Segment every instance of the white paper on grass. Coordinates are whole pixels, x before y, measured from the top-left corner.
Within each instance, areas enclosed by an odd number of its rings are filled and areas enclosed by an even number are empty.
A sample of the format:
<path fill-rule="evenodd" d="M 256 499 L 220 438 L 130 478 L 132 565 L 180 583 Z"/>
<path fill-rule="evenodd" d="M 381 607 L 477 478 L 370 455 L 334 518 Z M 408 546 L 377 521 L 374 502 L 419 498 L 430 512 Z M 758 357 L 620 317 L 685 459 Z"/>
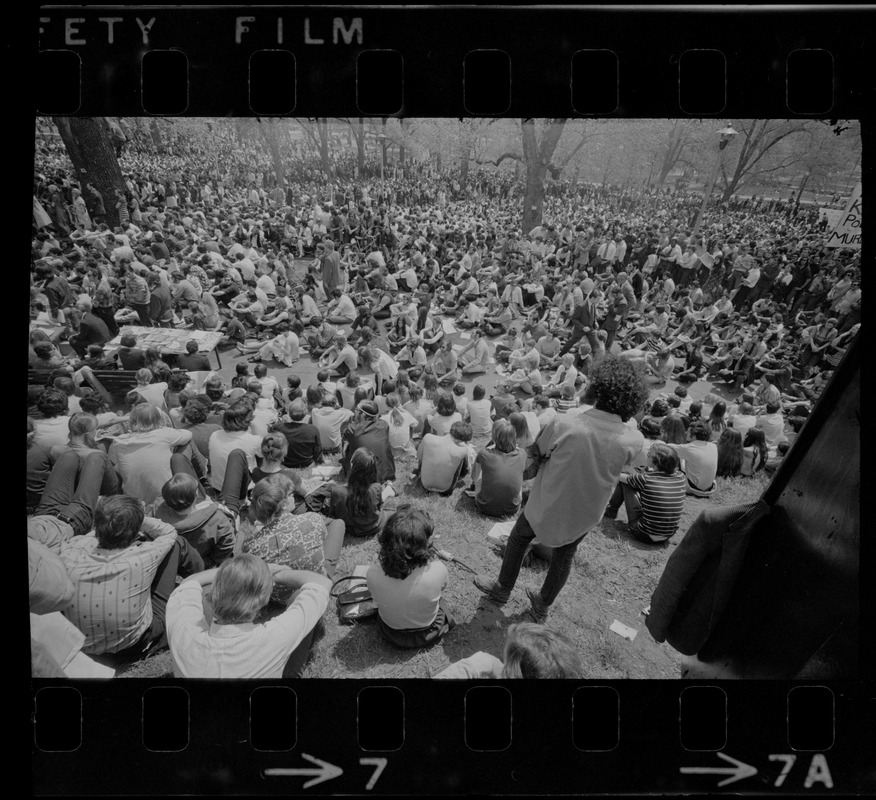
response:
<path fill-rule="evenodd" d="M 505 540 L 509 537 L 510 533 L 514 526 L 516 520 L 507 520 L 509 521 L 495 523 L 487 533 L 487 537 L 499 541 Z"/>
<path fill-rule="evenodd" d="M 487 532 L 487 537 L 497 542 L 507 542 L 511 531 L 516 523 L 516 519 L 512 519 L 504 522 L 495 523 L 493 527 Z M 539 544 L 538 538 L 533 538 L 532 545 Z"/>
<path fill-rule="evenodd" d="M 445 319 L 441 321 L 443 329 L 446 334 L 452 334 L 458 331 L 454 324 L 452 320 Z"/>
<path fill-rule="evenodd" d="M 460 334 L 460 338 L 463 339 L 470 339 L 472 335 L 468 332 L 461 332 Z"/>
<path fill-rule="evenodd" d="M 637 630 L 624 624 L 617 620 L 614 620 L 609 629 L 622 637 L 632 642 L 635 638 L 638 632 Z"/>

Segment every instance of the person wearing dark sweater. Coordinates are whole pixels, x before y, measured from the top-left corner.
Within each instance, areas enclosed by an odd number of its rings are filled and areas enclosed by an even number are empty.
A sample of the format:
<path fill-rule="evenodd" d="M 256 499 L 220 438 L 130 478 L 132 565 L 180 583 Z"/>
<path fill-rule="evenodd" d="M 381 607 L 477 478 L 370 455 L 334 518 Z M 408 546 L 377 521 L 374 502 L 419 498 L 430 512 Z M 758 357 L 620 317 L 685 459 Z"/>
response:
<path fill-rule="evenodd" d="M 288 444 L 288 451 L 283 461 L 283 467 L 301 469 L 312 465 L 322 463 L 322 450 L 320 436 L 318 429 L 310 423 L 303 422 L 307 412 L 307 405 L 301 398 L 291 401 L 288 407 L 288 413 L 291 421 L 287 423 L 281 423 L 275 426 L 274 431 L 281 433 L 286 437 Z"/>
<path fill-rule="evenodd" d="M 198 480 L 193 476 L 183 471 L 174 475 L 162 487 L 161 495 L 155 502 L 153 509 L 154 517 L 173 526 L 180 536 L 196 549 L 204 561 L 205 568 L 217 567 L 225 560 L 233 555 L 235 540 L 234 527 L 228 514 L 212 499 L 200 499 Z"/>
<path fill-rule="evenodd" d="M 374 401 L 364 400 L 359 403 L 352 419 L 342 433 L 343 445 L 342 470 L 345 475 L 349 475 L 352 456 L 358 448 L 365 447 L 373 453 L 377 460 L 377 482 L 382 483 L 394 481 L 396 476 L 394 455 L 389 439 L 389 425 L 379 417 L 379 409 Z"/>
<path fill-rule="evenodd" d="M 122 369 L 135 371 L 145 366 L 145 352 L 136 346 L 137 342 L 136 337 L 131 334 L 127 334 L 121 337 L 121 345 L 116 354 Z"/>
<path fill-rule="evenodd" d="M 191 372 L 196 371 L 209 371 L 212 369 L 207 355 L 203 353 L 198 353 L 199 347 L 197 341 L 191 340 L 186 343 L 186 353 L 177 357 L 177 364 L 180 369 Z"/>
<path fill-rule="evenodd" d="M 84 356 L 90 344 L 103 345 L 112 338 L 106 324 L 103 320 L 92 313 L 92 304 L 90 298 L 83 296 L 77 303 L 77 307 L 82 313 L 77 334 L 69 338 L 69 344 L 80 357 Z"/>

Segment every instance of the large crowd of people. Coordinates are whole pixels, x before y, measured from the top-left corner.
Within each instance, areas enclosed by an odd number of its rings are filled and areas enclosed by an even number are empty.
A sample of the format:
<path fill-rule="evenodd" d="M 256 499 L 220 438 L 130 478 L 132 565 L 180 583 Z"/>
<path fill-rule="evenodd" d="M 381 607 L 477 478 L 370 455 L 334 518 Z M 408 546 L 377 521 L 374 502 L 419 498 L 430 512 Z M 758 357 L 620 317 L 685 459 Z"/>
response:
<path fill-rule="evenodd" d="M 569 577 L 576 548 L 591 529 L 625 511 L 629 533 L 646 546 L 661 547 L 677 533 L 686 496 L 710 498 L 719 479 L 775 471 L 861 323 L 860 251 L 826 249 L 827 224 L 816 209 L 776 200 L 738 198 L 712 207 L 694 236 L 698 195 L 557 181 L 547 188 L 541 225 L 521 228 L 522 185 L 510 171 L 443 172 L 427 162 L 396 165 L 381 178 L 372 153 L 366 172 L 355 175 L 355 155 L 340 155 L 327 179 L 316 156 L 296 150 L 281 185 L 264 150 L 216 130 L 198 144 L 175 140 L 159 151 L 145 128 L 127 128 L 117 148 L 125 185 L 111 197 L 77 181 L 60 141 L 44 135 L 37 140 L 30 295 L 27 480 L 28 537 L 34 675 L 96 675 L 169 646 L 175 674 L 186 677 L 300 676 L 327 608 L 346 536 L 379 538 L 379 558 L 366 575 L 383 638 L 399 648 L 428 647 L 450 634 L 457 621 L 442 597 L 450 575 L 433 547 L 433 520 L 400 498 L 396 463 L 411 461 L 411 480 L 440 497 L 465 491 L 479 515 L 516 518 L 497 576 L 476 575 L 474 585 L 499 604 L 508 601 L 527 558 L 550 560 L 540 591 L 527 590 L 533 622 L 509 627 L 504 663 L 481 652 L 439 677 L 581 677 L 574 642 L 549 626 L 550 609 Z M 238 358 L 235 377 L 225 382 L 193 339 L 175 356 L 140 347 L 129 326 L 221 332 L 219 347 Z M 131 379 L 123 405 L 100 382 L 108 370 Z M 309 468 L 337 464 L 341 472 L 326 485 L 311 485 Z M 283 613 L 262 614 L 270 603 L 285 605 Z"/>

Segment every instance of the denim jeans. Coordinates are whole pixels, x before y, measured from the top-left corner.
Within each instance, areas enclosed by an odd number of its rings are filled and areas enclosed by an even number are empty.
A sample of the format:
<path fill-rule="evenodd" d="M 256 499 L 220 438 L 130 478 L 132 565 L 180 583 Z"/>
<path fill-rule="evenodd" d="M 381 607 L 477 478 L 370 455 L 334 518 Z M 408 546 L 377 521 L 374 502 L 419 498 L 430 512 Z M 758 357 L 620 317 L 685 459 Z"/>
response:
<path fill-rule="evenodd" d="M 228 456 L 222 489 L 220 493 L 220 502 L 235 514 L 239 513 L 240 508 L 246 497 L 251 478 L 246 455 L 241 449 L 235 449 Z"/>
<path fill-rule="evenodd" d="M 68 450 L 58 458 L 47 481 L 40 503 L 35 514 L 57 516 L 70 524 L 76 535 L 83 535 L 91 529 L 95 510 L 99 495 L 119 494 L 119 480 L 107 453 L 98 450 L 89 454 L 83 459 L 74 451 Z"/>
<path fill-rule="evenodd" d="M 638 528 L 638 523 L 642 513 L 641 504 L 638 493 L 631 487 L 624 483 L 618 482 L 610 499 L 606 510 L 611 511 L 615 515 L 622 502 L 625 506 L 628 520 L 628 526 L 631 532 Z"/>
<path fill-rule="evenodd" d="M 171 471 L 173 475 L 184 473 L 190 475 L 198 481 L 198 492 L 196 502 L 201 502 L 207 497 L 201 481 L 204 476 L 199 476 L 190 458 L 186 455 L 182 453 L 175 453 L 171 456 L 170 463 Z"/>
<path fill-rule="evenodd" d="M 529 545 L 536 535 L 524 513 L 520 514 L 515 525 L 510 534 L 504 555 L 498 579 L 500 590 L 504 592 L 510 592 L 514 586 Z M 553 549 L 549 568 L 539 593 L 542 600 L 548 606 L 553 603 L 565 584 L 570 573 L 573 559 L 578 546 L 586 534 L 574 541 Z"/>
<path fill-rule="evenodd" d="M 143 304 L 135 303 L 131 302 L 130 304 L 131 308 L 137 312 L 139 319 L 140 325 L 144 327 L 151 327 L 153 326 L 150 314 L 151 307 L 149 303 Z"/>

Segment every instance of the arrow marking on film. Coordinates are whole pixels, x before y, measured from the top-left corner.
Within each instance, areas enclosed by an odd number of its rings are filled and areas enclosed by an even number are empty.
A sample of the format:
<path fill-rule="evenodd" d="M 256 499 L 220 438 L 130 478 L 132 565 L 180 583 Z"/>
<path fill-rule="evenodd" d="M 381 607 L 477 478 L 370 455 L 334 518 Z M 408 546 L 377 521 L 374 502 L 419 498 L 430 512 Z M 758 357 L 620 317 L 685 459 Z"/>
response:
<path fill-rule="evenodd" d="M 343 769 L 302 752 L 302 757 L 315 765 L 319 768 L 269 768 L 264 770 L 264 776 L 284 776 L 313 775 L 317 777 L 304 783 L 302 787 L 305 789 L 325 781 L 331 780 L 343 774 Z"/>
<path fill-rule="evenodd" d="M 680 772 L 686 774 L 725 774 L 729 776 L 717 784 L 720 787 L 753 776 L 757 774 L 757 769 L 723 753 L 718 751 L 717 756 L 734 765 L 731 767 L 681 767 Z"/>

